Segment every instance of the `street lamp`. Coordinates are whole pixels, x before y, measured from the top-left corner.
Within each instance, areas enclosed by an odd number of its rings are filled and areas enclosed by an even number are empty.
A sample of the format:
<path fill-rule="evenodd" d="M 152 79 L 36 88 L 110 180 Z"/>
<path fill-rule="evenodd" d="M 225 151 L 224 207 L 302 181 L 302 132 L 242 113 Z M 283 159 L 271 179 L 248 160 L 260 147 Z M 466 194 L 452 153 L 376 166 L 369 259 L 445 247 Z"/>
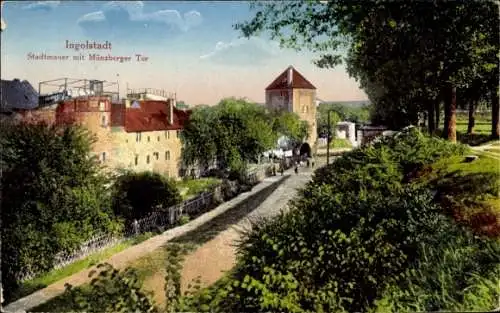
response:
<path fill-rule="evenodd" d="M 118 95 L 116 96 L 118 96 L 118 100 L 116 101 L 120 101 L 120 97 L 119 82 L 120 77 L 119 73 L 116 74 L 117 80 L 117 91 Z"/>
<path fill-rule="evenodd" d="M 328 127 L 327 134 L 327 165 L 329 165 L 329 157 L 330 155 L 329 150 L 331 139 L 331 126 L 330 113 L 335 110 L 331 109 L 327 111 L 327 123 Z"/>

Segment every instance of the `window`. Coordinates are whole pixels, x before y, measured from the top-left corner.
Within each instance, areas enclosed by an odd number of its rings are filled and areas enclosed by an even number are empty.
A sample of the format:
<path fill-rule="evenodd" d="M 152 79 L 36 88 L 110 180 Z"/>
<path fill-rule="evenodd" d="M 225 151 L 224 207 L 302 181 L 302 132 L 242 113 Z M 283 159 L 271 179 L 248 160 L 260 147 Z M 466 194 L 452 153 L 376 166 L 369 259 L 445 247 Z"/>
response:
<path fill-rule="evenodd" d="M 302 105 L 302 113 L 307 113 L 307 106 L 306 105 Z"/>
<path fill-rule="evenodd" d="M 170 139 L 170 131 L 167 131 L 167 139 Z"/>
<path fill-rule="evenodd" d="M 150 142 L 150 136 L 148 136 L 147 139 L 148 142 Z"/>
<path fill-rule="evenodd" d="M 168 131 L 165 131 L 164 134 L 165 138 L 168 139 Z"/>
<path fill-rule="evenodd" d="M 178 129 L 176 132 L 176 136 L 178 139 L 180 135 L 180 131 Z"/>
<path fill-rule="evenodd" d="M 165 154 L 165 160 L 170 160 L 170 151 L 166 151 Z"/>
<path fill-rule="evenodd" d="M 102 127 L 106 127 L 107 125 L 106 119 L 106 115 L 103 115 L 101 118 L 101 125 Z"/>
<path fill-rule="evenodd" d="M 105 102 L 101 101 L 100 103 L 99 101 L 99 110 L 101 111 L 105 111 Z"/>
<path fill-rule="evenodd" d="M 157 161 L 159 158 L 159 153 L 158 152 L 154 152 L 154 155 Z"/>
<path fill-rule="evenodd" d="M 102 162 L 105 162 L 106 160 L 106 152 L 102 152 Z"/>
<path fill-rule="evenodd" d="M 135 164 L 137 167 L 138 163 L 138 155 L 135 155 Z"/>
<path fill-rule="evenodd" d="M 151 156 L 147 155 L 146 162 L 148 165 L 150 162 L 150 157 Z"/>
<path fill-rule="evenodd" d="M 160 136 L 158 136 L 157 139 L 157 141 L 160 141 Z"/>
<path fill-rule="evenodd" d="M 141 136 L 142 138 L 141 134 L 142 135 L 139 131 L 137 134 L 136 132 L 136 142 L 140 142 L 141 140 Z"/>

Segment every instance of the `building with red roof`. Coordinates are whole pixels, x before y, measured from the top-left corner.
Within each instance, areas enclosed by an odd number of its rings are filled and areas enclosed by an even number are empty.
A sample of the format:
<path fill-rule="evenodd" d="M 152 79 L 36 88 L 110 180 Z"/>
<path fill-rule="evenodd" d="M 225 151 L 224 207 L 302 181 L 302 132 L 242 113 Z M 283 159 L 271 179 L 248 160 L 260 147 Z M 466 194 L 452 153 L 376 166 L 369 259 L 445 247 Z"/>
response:
<path fill-rule="evenodd" d="M 25 122 L 34 122 L 42 120 L 49 123 L 64 124 L 77 123 L 89 129 L 96 138 L 92 148 L 94 153 L 104 165 L 111 169 L 125 169 L 137 171 L 152 171 L 159 172 L 173 178 L 178 178 L 181 168 L 181 156 L 182 144 L 180 138 L 180 134 L 192 111 L 177 109 L 175 95 L 162 92 L 160 97 L 147 93 L 131 93 L 122 101 L 107 95 L 94 93 L 84 96 L 68 97 L 49 105 L 33 109 L 17 110 L 10 120 Z"/>
<path fill-rule="evenodd" d="M 269 109 L 276 110 L 283 110 L 296 113 L 301 119 L 308 122 L 309 126 L 309 136 L 306 140 L 309 152 L 316 144 L 317 139 L 316 100 L 316 87 L 310 82 L 292 66 L 289 67 L 274 79 L 270 85 L 265 89 L 266 97 L 266 105 Z"/>

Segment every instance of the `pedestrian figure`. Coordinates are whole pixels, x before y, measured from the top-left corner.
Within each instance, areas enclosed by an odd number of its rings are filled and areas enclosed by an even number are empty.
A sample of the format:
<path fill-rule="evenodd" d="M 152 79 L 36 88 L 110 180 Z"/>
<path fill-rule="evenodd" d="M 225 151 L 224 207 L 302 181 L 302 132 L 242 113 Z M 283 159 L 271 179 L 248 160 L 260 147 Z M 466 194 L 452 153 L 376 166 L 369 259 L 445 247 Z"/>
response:
<path fill-rule="evenodd" d="M 139 223 L 138 223 L 137 219 L 134 219 L 133 224 L 133 228 L 136 235 L 138 235 L 140 231 L 139 227 Z"/>
<path fill-rule="evenodd" d="M 276 176 L 276 168 L 277 167 L 273 166 L 272 171 L 273 176 Z"/>
<path fill-rule="evenodd" d="M 298 174 L 298 166 L 296 166 L 295 169 L 295 173 Z"/>
<path fill-rule="evenodd" d="M 284 167 L 282 166 L 281 165 L 280 170 L 281 176 L 285 175 L 284 174 Z"/>
<path fill-rule="evenodd" d="M 309 166 L 310 168 L 310 162 L 308 158 L 307 160 L 307 164 L 306 162 L 308 168 Z"/>
<path fill-rule="evenodd" d="M 312 161 L 312 168 L 314 168 L 315 164 L 314 158 Z"/>

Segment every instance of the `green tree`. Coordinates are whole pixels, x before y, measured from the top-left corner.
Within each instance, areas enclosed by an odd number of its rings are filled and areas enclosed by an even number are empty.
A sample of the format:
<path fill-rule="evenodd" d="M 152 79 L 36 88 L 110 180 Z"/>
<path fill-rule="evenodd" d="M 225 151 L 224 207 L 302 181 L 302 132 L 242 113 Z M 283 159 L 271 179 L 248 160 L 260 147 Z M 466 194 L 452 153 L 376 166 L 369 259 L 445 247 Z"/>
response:
<path fill-rule="evenodd" d="M 292 141 L 293 145 L 295 146 L 303 142 L 308 135 L 308 127 L 307 122 L 301 121 L 299 117 L 296 113 L 284 111 L 277 111 L 273 113 L 274 118 L 273 127 L 273 131 L 279 136 L 285 136 Z"/>
<path fill-rule="evenodd" d="M 183 159 L 187 165 L 199 164 L 203 166 L 209 166 L 215 159 L 221 169 L 241 170 L 249 161 L 255 161 L 259 154 L 275 146 L 278 135 L 272 130 L 273 118 L 262 106 L 239 99 L 230 98 L 222 100 L 217 106 L 195 108 L 181 137 L 184 146 Z"/>
<path fill-rule="evenodd" d="M 1 185 L 2 191 L 1 205 L 2 229 L 2 282 L 7 302 L 16 288 L 19 275 L 30 270 L 35 273 L 51 269 L 56 253 L 64 251 L 70 251 L 97 233 L 107 231 L 118 231 L 121 226 L 114 221 L 114 216 L 110 206 L 109 192 L 106 187 L 109 181 L 103 174 L 96 157 L 90 157 L 91 146 L 93 139 L 88 130 L 75 126 L 50 126 L 43 123 L 36 124 L 2 124 L 0 134 Z"/>
<path fill-rule="evenodd" d="M 125 219 L 128 222 L 145 217 L 151 212 L 164 210 L 172 206 L 181 202 L 181 196 L 174 182 L 157 173 L 149 172 L 125 172 L 117 177 L 114 187 L 112 206 L 115 215 Z"/>

